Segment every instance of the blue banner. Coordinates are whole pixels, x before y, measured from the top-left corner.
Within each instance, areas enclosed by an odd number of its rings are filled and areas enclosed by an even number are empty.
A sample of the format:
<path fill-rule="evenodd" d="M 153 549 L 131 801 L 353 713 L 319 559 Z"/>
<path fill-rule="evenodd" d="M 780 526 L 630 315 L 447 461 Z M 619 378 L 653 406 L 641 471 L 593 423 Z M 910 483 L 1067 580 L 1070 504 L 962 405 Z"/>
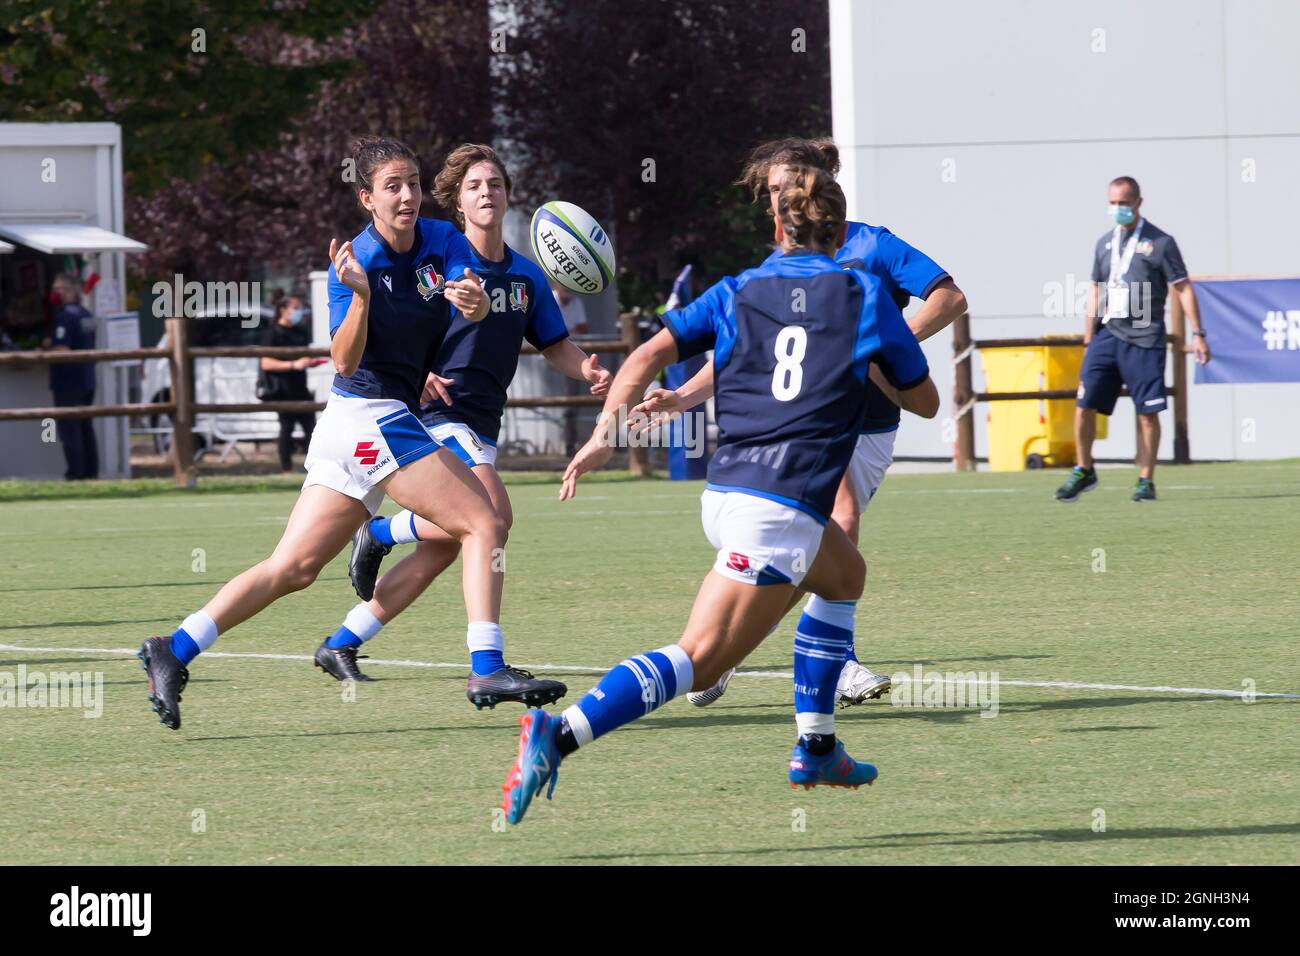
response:
<path fill-rule="evenodd" d="M 1286 279 L 1195 280 L 1194 285 L 1199 305 L 1202 324 L 1207 334 L 1212 353 L 1212 360 L 1205 366 L 1195 365 L 1195 384 L 1300 381 L 1300 278 Z"/>

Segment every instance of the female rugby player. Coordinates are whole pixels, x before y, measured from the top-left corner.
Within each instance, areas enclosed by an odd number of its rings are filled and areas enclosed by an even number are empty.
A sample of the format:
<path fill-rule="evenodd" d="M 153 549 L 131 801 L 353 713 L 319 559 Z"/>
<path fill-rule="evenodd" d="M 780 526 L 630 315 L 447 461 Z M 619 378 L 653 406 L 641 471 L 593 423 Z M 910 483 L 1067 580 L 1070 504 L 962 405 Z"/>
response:
<path fill-rule="evenodd" d="M 458 456 L 433 440 L 414 413 L 434 357 L 449 326 L 451 306 L 476 320 L 488 315 L 488 299 L 472 271 L 473 255 L 463 235 L 448 223 L 419 217 L 422 193 L 417 157 L 409 147 L 392 139 L 365 138 L 353 148 L 358 200 L 373 221 L 351 242 L 331 241 L 329 289 L 332 357 L 337 371 L 328 404 L 314 433 L 306 461 L 307 478 L 274 554 L 226 584 L 203 608 L 187 617 L 170 637 L 147 638 L 139 654 L 149 679 L 150 699 L 164 726 L 179 728 L 181 694 L 188 681 L 188 664 L 219 636 L 287 594 L 308 587 L 387 495 L 457 538 L 464 553 L 463 587 L 470 631 L 498 629 L 502 575 L 493 570 L 493 560 L 506 541 L 506 528 L 482 486 Z"/>
<path fill-rule="evenodd" d="M 788 766 L 791 785 L 859 786 L 876 779 L 876 767 L 850 758 L 834 733 L 834 688 L 852 637 L 854 606 L 864 587 L 866 563 L 844 530 L 829 520 L 838 487 L 850 463 L 863 415 L 868 364 L 875 361 L 899 395 L 933 417 L 940 404 L 923 353 L 880 279 L 860 269 L 840 265 L 832 257 L 846 234 L 844 195 L 829 172 L 802 166 L 788 171 L 779 200 L 775 234 L 783 255 L 722 283 L 683 310 L 666 313 L 665 328 L 647 344 L 641 361 L 630 359 L 616 377 L 595 433 L 569 466 L 560 496 L 570 496 L 579 475 L 609 459 L 609 421 L 663 366 L 714 349 L 719 446 L 709 465 L 708 484 L 702 498 L 702 524 L 718 556 L 698 593 L 685 632 L 677 644 L 636 655 L 609 671 L 593 690 L 559 716 L 538 709 L 522 717 L 518 755 L 504 786 L 507 821 L 517 824 L 542 786 L 554 790 L 559 763 L 574 750 L 693 688 L 705 689 L 746 657 L 780 620 L 800 587 L 814 595 L 799 622 L 795 642 L 795 704 L 799 735 Z"/>
<path fill-rule="evenodd" d="M 907 323 L 919 342 L 946 328 L 967 309 L 966 298 L 948 274 L 931 259 L 883 227 L 849 221 L 845 241 L 836 255 L 837 262 L 856 264 L 877 276 L 901 310 L 914 295 L 925 303 Z M 859 539 L 860 517 L 882 483 L 893 458 L 896 434 L 900 424 L 899 397 L 874 369 L 866 384 L 866 410 L 851 464 L 838 490 L 831 519 L 842 528 L 856 545 Z M 832 141 L 794 138 L 763 143 L 754 149 L 737 183 L 750 189 L 756 201 L 766 188 L 774 216 L 783 182 L 791 165 L 812 166 L 836 176 L 840 167 L 838 150 Z M 636 411 L 671 415 L 703 402 L 712 394 L 713 367 L 710 363 L 678 391 L 654 389 Z M 876 673 L 859 663 L 852 646 L 837 685 L 837 699 L 845 706 L 880 697 L 890 689 L 890 676 Z M 696 706 L 707 706 L 721 697 L 732 674 L 725 672 L 714 687 L 688 696 Z M 768 261 L 781 255 L 778 249 Z"/>
<path fill-rule="evenodd" d="M 465 144 L 451 151 L 435 180 L 434 194 L 442 206 L 451 211 L 472 247 L 473 269 L 480 278 L 490 302 L 490 315 L 477 323 L 456 312 L 433 366 L 447 381 L 448 401 L 436 397 L 422 407 L 422 419 L 432 437 L 460 457 L 482 484 L 507 529 L 513 525 L 513 514 L 508 493 L 495 468 L 497 443 L 509 385 L 517 370 L 521 344 L 527 340 L 556 368 L 572 378 L 589 381 L 592 394 L 605 395 L 612 375 L 570 340 L 568 330 L 540 268 L 504 243 L 503 229 L 512 183 L 503 162 L 489 145 Z M 357 530 L 349 569 L 354 587 L 365 603 L 357 605 L 316 653 L 316 663 L 338 679 L 369 680 L 356 666 L 356 649 L 413 602 L 460 553 L 460 540 L 407 509 L 390 518 L 376 517 Z M 505 665 L 500 631 L 470 634 L 471 671 L 466 696 L 479 708 L 510 700 L 535 706 L 553 702 L 568 691 L 563 682 L 537 679 L 526 671 Z M 376 582 L 379 564 L 394 544 L 419 541 L 414 551 Z"/>

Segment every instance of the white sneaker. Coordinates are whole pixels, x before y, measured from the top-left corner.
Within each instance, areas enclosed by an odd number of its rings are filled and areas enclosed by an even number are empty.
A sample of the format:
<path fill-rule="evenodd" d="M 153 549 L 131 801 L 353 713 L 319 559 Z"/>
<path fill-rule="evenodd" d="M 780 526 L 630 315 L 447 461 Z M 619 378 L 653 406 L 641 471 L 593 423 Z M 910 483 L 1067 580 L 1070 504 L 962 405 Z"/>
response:
<path fill-rule="evenodd" d="M 867 700 L 878 699 L 891 689 L 892 682 L 889 676 L 876 674 L 866 667 L 854 661 L 850 660 L 845 663 L 837 683 L 837 701 L 841 707 L 845 707 L 860 704 Z"/>
<path fill-rule="evenodd" d="M 730 679 L 734 676 L 736 669 L 732 668 L 725 672 L 713 686 L 701 692 L 688 692 L 687 697 L 692 704 L 698 707 L 705 707 L 717 701 L 725 692 Z"/>

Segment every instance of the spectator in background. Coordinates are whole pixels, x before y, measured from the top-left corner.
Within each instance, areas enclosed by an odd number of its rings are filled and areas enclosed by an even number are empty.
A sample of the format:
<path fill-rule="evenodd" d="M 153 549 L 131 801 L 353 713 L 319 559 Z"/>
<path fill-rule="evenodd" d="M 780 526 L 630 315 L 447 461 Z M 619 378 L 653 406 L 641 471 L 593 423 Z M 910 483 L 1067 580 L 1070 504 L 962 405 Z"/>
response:
<path fill-rule="evenodd" d="M 80 304 L 80 289 L 76 278 L 61 273 L 55 277 L 50 298 L 53 309 L 52 335 L 43 345 L 55 351 L 87 350 L 95 348 L 95 338 L 92 315 Z M 98 449 L 92 418 L 60 419 L 56 426 L 56 433 L 67 463 L 66 480 L 97 479 L 99 469 Z M 56 407 L 88 406 L 94 404 L 96 379 L 94 363 L 50 364 L 49 379 Z"/>
<path fill-rule="evenodd" d="M 306 357 L 289 360 L 263 357 L 260 361 L 260 371 L 257 391 L 258 399 L 265 401 L 312 401 L 314 397 L 307 384 L 306 369 L 324 362 Z M 311 342 L 311 335 L 302 301 L 298 296 L 286 296 L 277 301 L 274 321 L 262 329 L 259 345 L 281 347 L 308 347 Z M 296 424 L 302 427 L 304 448 L 310 443 L 316 420 L 315 412 L 294 413 L 281 411 L 279 418 L 278 452 L 282 472 L 292 472 L 293 431 Z"/>
<path fill-rule="evenodd" d="M 1165 306 L 1171 288 L 1182 304 L 1196 360 L 1204 366 L 1212 357 L 1200 319 L 1196 297 L 1175 238 L 1141 216 L 1142 196 L 1136 179 L 1122 175 L 1109 182 L 1108 203 L 1114 227 L 1096 241 L 1084 333 L 1086 349 L 1080 374 L 1075 423 L 1077 465 L 1055 495 L 1058 501 L 1072 502 L 1098 485 L 1092 453 L 1096 432 L 1096 414 L 1112 415 L 1122 386 L 1127 387 L 1137 413 L 1137 461 L 1140 476 L 1130 499 L 1135 502 L 1156 501 L 1153 473 L 1156 465 L 1161 432 L 1158 414 L 1167 406 L 1165 386 L 1166 345 Z"/>

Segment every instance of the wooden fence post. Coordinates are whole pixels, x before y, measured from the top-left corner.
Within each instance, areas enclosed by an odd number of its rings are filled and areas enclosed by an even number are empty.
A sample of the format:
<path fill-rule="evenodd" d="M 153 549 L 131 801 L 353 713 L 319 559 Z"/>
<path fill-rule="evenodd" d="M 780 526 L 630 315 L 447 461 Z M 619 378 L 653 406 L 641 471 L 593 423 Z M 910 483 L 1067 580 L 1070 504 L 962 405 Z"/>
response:
<path fill-rule="evenodd" d="M 638 316 L 634 313 L 624 313 L 619 315 L 620 336 L 626 347 L 624 362 L 641 343 L 637 321 Z M 628 445 L 628 469 L 630 474 L 639 477 L 644 477 L 650 474 L 647 449 L 642 445 Z"/>
<path fill-rule="evenodd" d="M 1175 292 L 1170 299 L 1170 349 L 1172 353 L 1174 397 L 1173 395 L 1174 429 L 1173 451 L 1175 463 L 1190 464 L 1190 454 L 1188 420 L 1188 385 L 1186 367 L 1186 355 L 1185 318 L 1180 299 Z"/>
<path fill-rule="evenodd" d="M 184 487 L 193 487 L 196 483 L 193 454 L 194 398 L 193 361 L 189 350 L 187 318 L 181 315 L 170 317 L 166 320 L 168 340 L 172 348 L 171 362 L 172 394 L 175 411 L 172 416 L 172 445 L 174 476 L 176 485 Z"/>
<path fill-rule="evenodd" d="M 964 314 L 953 323 L 954 377 L 953 403 L 956 420 L 956 443 L 954 451 L 954 463 L 957 471 L 976 471 L 975 440 L 975 409 L 971 361 L 972 345 L 969 314 Z"/>

